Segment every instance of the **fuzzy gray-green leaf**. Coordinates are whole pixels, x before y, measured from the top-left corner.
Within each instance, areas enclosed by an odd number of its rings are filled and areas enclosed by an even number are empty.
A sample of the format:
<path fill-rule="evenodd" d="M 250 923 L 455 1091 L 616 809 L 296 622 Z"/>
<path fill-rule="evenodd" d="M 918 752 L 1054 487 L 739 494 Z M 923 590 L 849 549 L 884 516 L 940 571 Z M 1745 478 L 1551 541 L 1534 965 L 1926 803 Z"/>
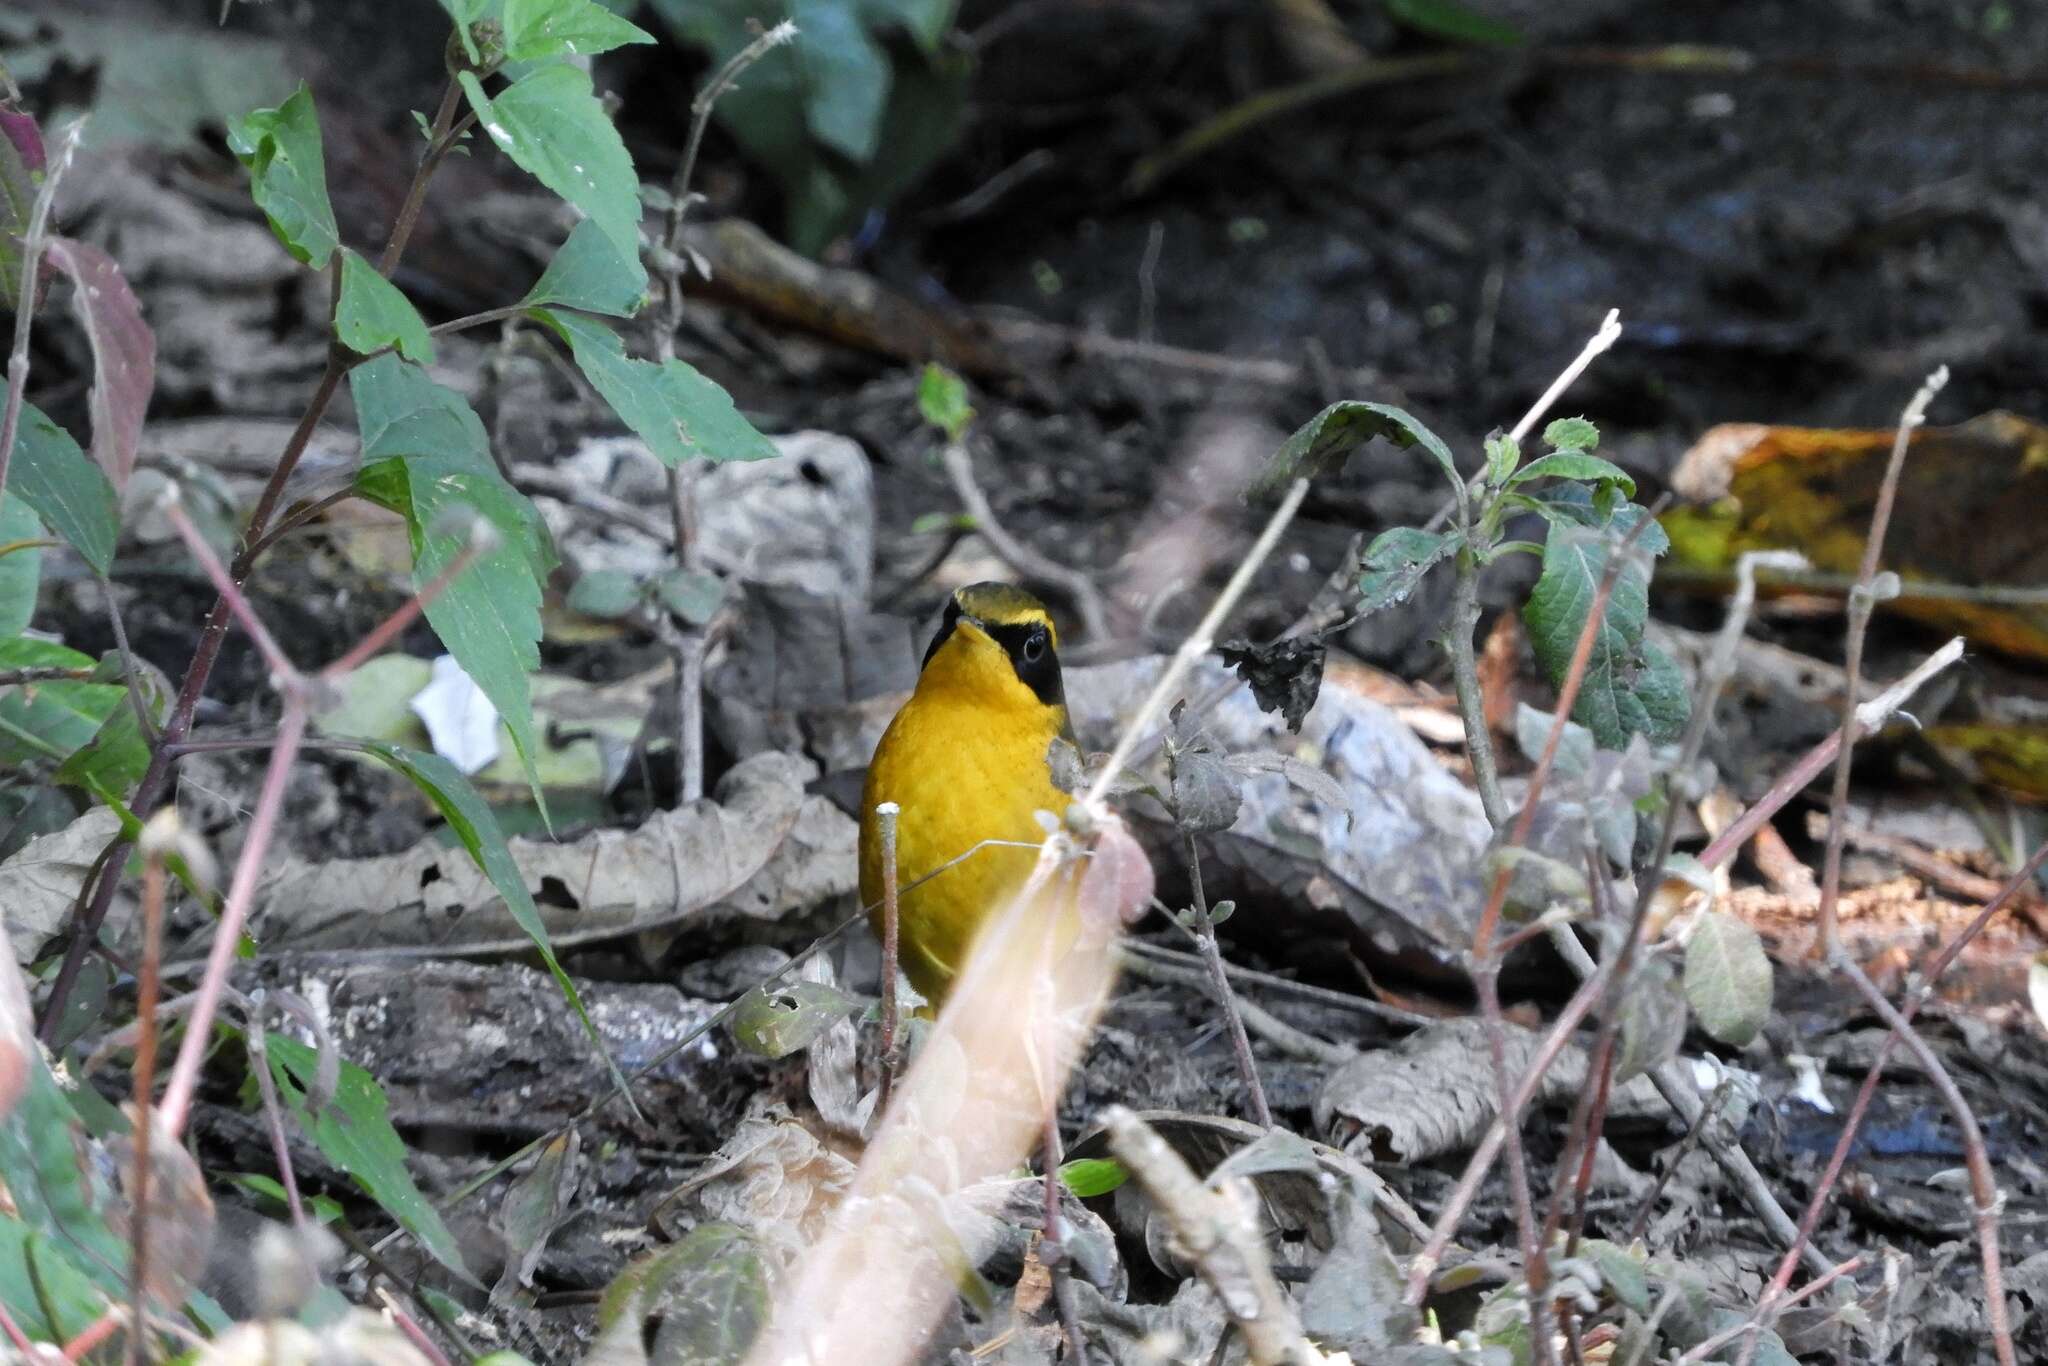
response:
<path fill-rule="evenodd" d="M 1753 1040 L 1769 1016 L 1773 995 L 1772 969 L 1756 930 L 1736 916 L 1711 910 L 1703 915 L 1685 945 L 1684 990 L 1703 1028 L 1718 1041 L 1738 1048 Z"/>

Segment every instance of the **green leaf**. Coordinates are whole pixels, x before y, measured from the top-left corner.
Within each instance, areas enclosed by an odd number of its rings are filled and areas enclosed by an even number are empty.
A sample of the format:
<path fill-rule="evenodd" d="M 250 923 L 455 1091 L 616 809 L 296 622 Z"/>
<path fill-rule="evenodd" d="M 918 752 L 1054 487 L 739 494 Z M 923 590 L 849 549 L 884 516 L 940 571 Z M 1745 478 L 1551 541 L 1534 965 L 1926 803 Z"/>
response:
<path fill-rule="evenodd" d="M 334 320 L 337 337 L 352 351 L 364 355 L 393 347 L 406 359 L 423 363 L 434 360 L 434 344 L 427 325 L 403 292 L 354 251 L 343 249 L 341 289 Z"/>
<path fill-rule="evenodd" d="M 1772 968 L 1756 931 L 1738 916 L 1710 910 L 1703 914 L 1686 943 L 1683 979 L 1686 996 L 1703 1027 L 1715 1040 L 1739 1048 L 1754 1039 L 1768 1018 L 1773 998 Z"/>
<path fill-rule="evenodd" d="M 251 197 L 264 212 L 275 235 L 295 259 L 316 269 L 324 269 L 341 241 L 327 190 L 321 134 L 313 96 L 304 83 L 278 108 L 256 110 L 228 126 L 227 137 L 230 148 L 251 173 Z"/>
<path fill-rule="evenodd" d="M 957 374 L 935 362 L 926 365 L 920 377 L 917 394 L 919 410 L 925 422 L 944 431 L 950 441 L 958 443 L 975 416 L 975 411 L 969 403 L 966 384 Z"/>
<path fill-rule="evenodd" d="M 1633 496 L 1636 482 L 1624 470 L 1603 458 L 1576 451 L 1559 451 L 1544 456 L 1521 468 L 1509 481 L 1510 488 L 1543 478 L 1559 478 L 1592 483 L 1612 483 L 1628 496 Z"/>
<path fill-rule="evenodd" d="M 631 317 L 645 304 L 648 294 L 648 275 L 637 254 L 623 254 L 594 220 L 580 220 L 537 282 L 520 303 L 527 306 L 556 305 L 620 317 Z"/>
<path fill-rule="evenodd" d="M 725 390 L 680 360 L 672 360 L 660 365 L 627 357 L 619 337 L 604 323 L 578 314 L 535 309 L 532 315 L 551 327 L 569 343 L 577 366 L 622 419 L 667 466 L 693 459 L 707 459 L 715 463 L 770 458 L 779 451 L 737 411 Z"/>
<path fill-rule="evenodd" d="M 97 1320 L 109 1306 L 109 1293 L 94 1281 L 58 1243 L 11 1217 L 0 1217 L 0 1299 L 10 1307 L 18 1325 L 31 1341 L 62 1345 Z M 52 1323 L 44 1314 L 45 1303 L 58 1322 Z M 21 1360 L 10 1353 L 10 1360 Z"/>
<path fill-rule="evenodd" d="M 152 744 L 126 694 L 126 687 L 120 687 L 120 698 L 89 743 L 73 752 L 51 777 L 54 782 L 124 796 L 139 782 L 151 760 Z M 154 721 L 161 723 L 168 710 L 169 700 L 155 671 L 143 668 L 135 683 Z"/>
<path fill-rule="evenodd" d="M 1255 500 L 1285 487 L 1298 477 L 1334 473 L 1351 453 L 1376 438 L 1384 438 L 1401 448 L 1421 445 L 1436 461 L 1453 487 L 1462 491 L 1464 484 L 1450 450 L 1432 431 L 1400 408 L 1350 399 L 1331 404 L 1291 435 L 1273 456 L 1245 496 Z"/>
<path fill-rule="evenodd" d="M 42 522 L 102 575 L 110 570 L 120 526 L 117 496 L 105 473 L 86 454 L 71 435 L 31 403 L 22 404 L 7 492 L 18 497 L 38 514 Z M 7 383 L 0 378 L 0 402 L 5 402 Z"/>
<path fill-rule="evenodd" d="M 34 510 L 13 491 L 0 495 L 0 640 L 16 636 L 29 625 L 35 612 L 40 574 L 41 552 L 38 547 L 20 544 L 43 539 L 46 534 Z"/>
<path fill-rule="evenodd" d="M 1642 962 L 1623 988 L 1618 1046 L 1615 1055 L 1612 1080 L 1617 1087 L 1641 1072 L 1652 1071 L 1675 1056 L 1684 1039 L 1688 1021 L 1685 996 L 1680 991 L 1668 960 L 1658 957 Z"/>
<path fill-rule="evenodd" d="M 13 312 L 22 279 L 21 239 L 32 216 L 34 203 L 44 178 L 47 155 L 35 117 L 12 107 L 0 107 L 0 307 Z"/>
<path fill-rule="evenodd" d="M 1388 15 L 1399 23 L 1423 33 L 1457 42 L 1483 46 L 1507 47 L 1521 45 L 1525 40 L 1523 34 L 1516 28 L 1477 12 L 1454 0 L 1383 0 Z"/>
<path fill-rule="evenodd" d="M 725 583 L 714 574 L 676 568 L 665 572 L 652 581 L 655 594 L 664 607 L 690 625 L 700 627 L 708 624 L 726 599 Z"/>
<path fill-rule="evenodd" d="M 1504 487 L 1522 458 L 1519 445 L 1511 436 L 1496 435 L 1487 439 L 1484 444 L 1484 451 L 1487 458 L 1487 481 L 1496 487 Z"/>
<path fill-rule="evenodd" d="M 444 645 L 495 706 L 510 732 L 538 797 L 539 785 L 529 677 L 539 664 L 541 585 L 556 563 L 553 551 L 533 504 L 504 481 L 491 460 L 481 422 L 460 396 L 433 381 L 415 366 L 387 353 L 356 368 L 350 378 L 365 452 L 356 487 L 364 496 L 404 516 L 413 550 L 415 586 L 427 586 L 471 546 L 470 518 L 481 517 L 496 532 L 497 545 L 474 559 L 424 611 Z"/>
<path fill-rule="evenodd" d="M 787 210 L 787 237 L 798 251 L 814 254 L 916 182 L 953 141 L 961 123 L 974 59 L 946 42 L 955 0 L 798 0 L 766 12 L 755 0 L 655 0 L 654 9 L 680 38 L 706 51 L 714 69 L 754 40 L 761 18 L 790 17 L 798 27 L 794 39 L 764 55 L 715 105 L 715 116 L 753 160 L 767 168 L 781 185 Z"/>
<path fill-rule="evenodd" d="M 728 1025 L 734 1040 L 750 1053 L 774 1060 L 802 1050 L 838 1021 L 861 1009 L 862 1001 L 830 986 L 806 980 L 777 985 L 770 993 L 757 985 L 739 999 Z"/>
<path fill-rule="evenodd" d="M 363 740 L 356 742 L 405 776 L 432 801 L 452 832 L 503 899 L 516 922 L 533 942 L 567 1002 L 573 1009 L 616 1086 L 625 1091 L 627 1083 L 609 1053 L 577 989 L 557 960 L 545 925 L 493 812 L 458 768 L 444 758 L 383 741 Z"/>
<path fill-rule="evenodd" d="M 1453 553 L 1461 542 L 1457 533 L 1433 533 L 1410 527 L 1395 527 L 1380 533 L 1366 550 L 1359 582 L 1362 599 L 1360 614 L 1365 615 L 1406 600 L 1434 565 Z"/>
<path fill-rule="evenodd" d="M 1062 1164 L 1058 1169 L 1060 1180 L 1076 1196 L 1084 1199 L 1109 1193 L 1121 1186 L 1128 1180 L 1130 1173 L 1122 1164 L 1114 1159 L 1076 1159 Z"/>
<path fill-rule="evenodd" d="M 1597 448 L 1600 436 L 1595 425 L 1583 417 L 1558 418 L 1546 426 L 1543 436 L 1544 442 L 1556 450 L 1566 451 L 1589 452 Z"/>
<path fill-rule="evenodd" d="M 459 1246 L 437 1210 L 418 1189 L 407 1167 L 407 1150 L 388 1119 L 388 1101 L 374 1078 L 357 1064 L 340 1059 L 338 1083 L 331 1099 L 315 1113 L 308 1109 L 307 1095 L 320 1071 L 320 1057 L 313 1048 L 286 1034 L 267 1032 L 264 1051 L 282 1100 L 327 1161 L 346 1173 L 436 1260 L 470 1285 L 478 1284 L 464 1263 Z"/>
<path fill-rule="evenodd" d="M 529 61 L 560 56 L 590 56 L 629 44 L 648 44 L 656 42 L 652 35 L 590 0 L 506 0 L 504 11 L 505 50 L 508 60 Z"/>
<path fill-rule="evenodd" d="M 768 1315 L 770 1282 L 760 1243 L 750 1232 L 731 1224 L 709 1223 L 696 1227 L 680 1241 L 630 1264 L 605 1291 L 596 1314 L 600 1344 L 615 1330 L 639 1345 L 647 1322 L 658 1319 L 651 1360 L 666 1366 L 725 1366 L 745 1360 Z"/>
<path fill-rule="evenodd" d="M 8 1192 L 9 1214 L 0 1220 L 0 1298 L 18 1315 L 25 1311 L 38 1324 L 29 1333 L 66 1340 L 91 1324 L 109 1295 L 126 1299 L 128 1244 L 109 1224 L 117 1200 L 77 1113 L 34 1046 L 15 1058 L 26 1070 L 22 1095 L 0 1124 L 0 1185 Z M 52 1325 L 42 1315 L 42 1298 L 33 1289 L 40 1280 L 61 1323 Z"/>
<path fill-rule="evenodd" d="M 620 253 L 637 257 L 639 211 L 638 182 L 629 152 L 592 89 L 590 75 L 570 64 L 544 65 L 491 98 L 473 72 L 461 72 L 458 78 L 487 135 L 516 163 L 596 222 Z"/>
<path fill-rule="evenodd" d="M 1620 570 L 1596 635 L 1572 718 L 1588 728 L 1602 747 L 1620 749 L 1637 733 L 1657 743 L 1675 738 L 1683 727 L 1690 707 L 1683 674 L 1670 658 L 1644 639 L 1651 559 L 1668 549 L 1668 538 L 1653 521 L 1636 540 L 1636 552 Z M 1535 655 L 1554 686 L 1561 686 L 1612 550 L 1647 511 L 1629 503 L 1604 528 L 1554 521 L 1544 550 L 1543 569 L 1523 615 Z"/>
<path fill-rule="evenodd" d="M 89 742 L 115 707 L 124 704 L 124 688 L 95 682 L 53 681 L 0 688 L 0 766 L 15 766 L 33 759 L 62 759 Z M 90 657 L 58 644 L 28 637 L 0 641 L 0 669 L 43 667 L 91 670 L 96 662 Z"/>
<path fill-rule="evenodd" d="M 229 1173 L 227 1180 L 261 1197 L 283 1211 L 288 1210 L 290 1202 L 288 1194 L 282 1184 L 274 1178 L 258 1173 Z M 332 1223 L 343 1218 L 346 1212 L 340 1202 L 329 1196 L 302 1193 L 301 1200 L 306 1209 L 318 1223 Z"/>
<path fill-rule="evenodd" d="M 586 616 L 604 620 L 616 620 L 630 615 L 644 604 L 645 597 L 640 580 L 622 570 L 594 570 L 580 576 L 567 594 L 566 605 L 572 610 Z"/>

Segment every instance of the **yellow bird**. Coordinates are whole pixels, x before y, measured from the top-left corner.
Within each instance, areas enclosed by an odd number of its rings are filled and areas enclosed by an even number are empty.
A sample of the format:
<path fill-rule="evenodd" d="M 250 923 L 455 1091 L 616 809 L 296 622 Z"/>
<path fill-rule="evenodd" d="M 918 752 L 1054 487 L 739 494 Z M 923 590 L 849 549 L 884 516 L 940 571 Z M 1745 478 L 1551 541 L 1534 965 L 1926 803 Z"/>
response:
<path fill-rule="evenodd" d="M 1012 585 L 985 581 L 956 590 L 923 660 L 916 688 L 882 736 L 866 777 L 860 820 L 860 878 L 863 903 L 878 906 L 870 917 L 879 938 L 883 931 L 882 848 L 875 808 L 886 801 L 898 804 L 897 857 L 901 967 L 918 990 L 936 1005 L 960 970 L 981 926 L 1027 879 L 1036 857 L 1030 849 L 995 846 L 981 849 L 913 889 L 913 883 L 988 839 L 1036 843 L 1045 838 L 1036 811 L 1062 812 L 1070 799 L 1052 783 L 1047 755 L 1054 738 L 1071 735 L 1057 656 L 1057 630 L 1042 602 Z"/>

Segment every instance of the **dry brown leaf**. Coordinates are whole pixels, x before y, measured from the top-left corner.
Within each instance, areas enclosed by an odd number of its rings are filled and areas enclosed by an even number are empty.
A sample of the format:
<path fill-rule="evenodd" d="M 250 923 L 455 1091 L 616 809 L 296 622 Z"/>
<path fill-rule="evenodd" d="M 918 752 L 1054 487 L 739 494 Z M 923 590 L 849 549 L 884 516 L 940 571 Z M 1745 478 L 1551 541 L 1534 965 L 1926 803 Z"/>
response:
<path fill-rule="evenodd" d="M 2040 534 L 2040 509 L 2048 506 L 2048 428 L 2012 413 L 1992 412 L 1952 427 L 1922 427 L 1912 434 L 1885 548 L 1886 563 L 1903 577 L 1904 591 L 1888 608 L 2009 653 L 2048 660 L 2048 603 L 2015 604 L 1914 592 L 1915 581 L 1970 589 L 2037 588 L 2048 581 L 2048 540 Z M 1683 459 L 1672 480 L 1677 491 L 1705 508 L 1677 508 L 1664 519 L 1673 543 L 1674 565 L 1728 573 L 1741 552 L 1764 549 L 1796 548 L 1822 571 L 1846 576 L 1857 571 L 1876 495 L 1896 434 L 1894 429 L 1840 430 L 1725 423 L 1707 431 Z"/>

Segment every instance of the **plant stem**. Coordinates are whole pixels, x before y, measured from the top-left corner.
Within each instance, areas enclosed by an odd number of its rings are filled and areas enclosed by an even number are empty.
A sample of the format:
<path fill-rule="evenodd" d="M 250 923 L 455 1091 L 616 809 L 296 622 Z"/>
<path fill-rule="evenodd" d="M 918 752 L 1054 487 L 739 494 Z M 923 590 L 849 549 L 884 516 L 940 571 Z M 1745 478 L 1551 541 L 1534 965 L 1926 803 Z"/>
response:
<path fill-rule="evenodd" d="M 231 623 L 231 603 L 222 595 L 210 611 L 168 717 L 151 751 L 151 758 L 131 801 L 131 811 L 146 821 L 167 795 L 178 744 L 186 738 Z M 306 408 L 260 494 L 230 573 L 237 586 L 245 582 L 266 542 L 265 534 L 292 474 L 354 361 L 330 338 L 327 363 Z M 47 1044 L 112 903 L 128 844 L 117 840 L 95 884 L 53 982 L 38 1035 Z M 389 277 L 410 241 L 429 179 L 452 143 L 432 142 L 414 175 L 401 216 L 386 247 L 379 271 Z M 457 88 L 452 83 L 443 96 L 442 113 L 451 117 Z M 339 267 L 331 270 L 330 317 L 339 295 Z M 445 120 L 436 123 L 446 133 Z"/>
<path fill-rule="evenodd" d="M 431 126 L 427 144 L 395 221 L 393 231 L 378 262 L 378 273 L 388 279 L 394 272 L 416 227 L 429 182 L 435 169 L 453 145 L 450 132 L 460 105 L 462 87 L 451 77 L 446 83 L 439 106 Z"/>
<path fill-rule="evenodd" d="M 163 851 L 151 848 L 144 862 L 141 908 L 144 934 L 137 989 L 137 1042 L 133 1072 L 134 1159 L 130 1181 L 131 1223 L 130 1297 L 132 1318 L 128 1356 L 131 1366 L 141 1366 L 148 1356 L 147 1309 L 149 1189 L 153 1163 L 152 1109 L 157 1043 L 156 1031 L 162 936 L 162 917 L 166 886 Z"/>
<path fill-rule="evenodd" d="M 899 1019 L 898 982 L 900 959 L 899 897 L 897 859 L 897 826 L 900 808 L 896 802 L 882 802 L 875 807 L 875 815 L 881 848 L 884 930 L 882 938 L 881 991 L 881 1051 L 883 1070 L 876 1113 L 885 1112 L 898 1069 L 897 1038 Z"/>
<path fill-rule="evenodd" d="M 1215 996 L 1224 1013 L 1238 1069 L 1249 1099 L 1255 1122 L 1264 1128 L 1272 1128 L 1273 1121 L 1235 996 L 1226 974 L 1214 924 L 1211 919 L 1202 879 L 1198 849 L 1193 833 L 1183 831 L 1184 852 L 1190 880 L 1194 914 L 1194 928 Z"/>
<path fill-rule="evenodd" d="M 1507 828 L 1510 813 L 1500 785 L 1490 731 L 1485 718 L 1483 695 L 1477 672 L 1474 640 L 1481 613 L 1478 598 L 1479 566 L 1476 554 L 1468 547 L 1460 549 L 1455 558 L 1454 595 L 1445 643 L 1451 657 L 1455 689 L 1474 775 L 1485 816 L 1495 833 Z"/>

